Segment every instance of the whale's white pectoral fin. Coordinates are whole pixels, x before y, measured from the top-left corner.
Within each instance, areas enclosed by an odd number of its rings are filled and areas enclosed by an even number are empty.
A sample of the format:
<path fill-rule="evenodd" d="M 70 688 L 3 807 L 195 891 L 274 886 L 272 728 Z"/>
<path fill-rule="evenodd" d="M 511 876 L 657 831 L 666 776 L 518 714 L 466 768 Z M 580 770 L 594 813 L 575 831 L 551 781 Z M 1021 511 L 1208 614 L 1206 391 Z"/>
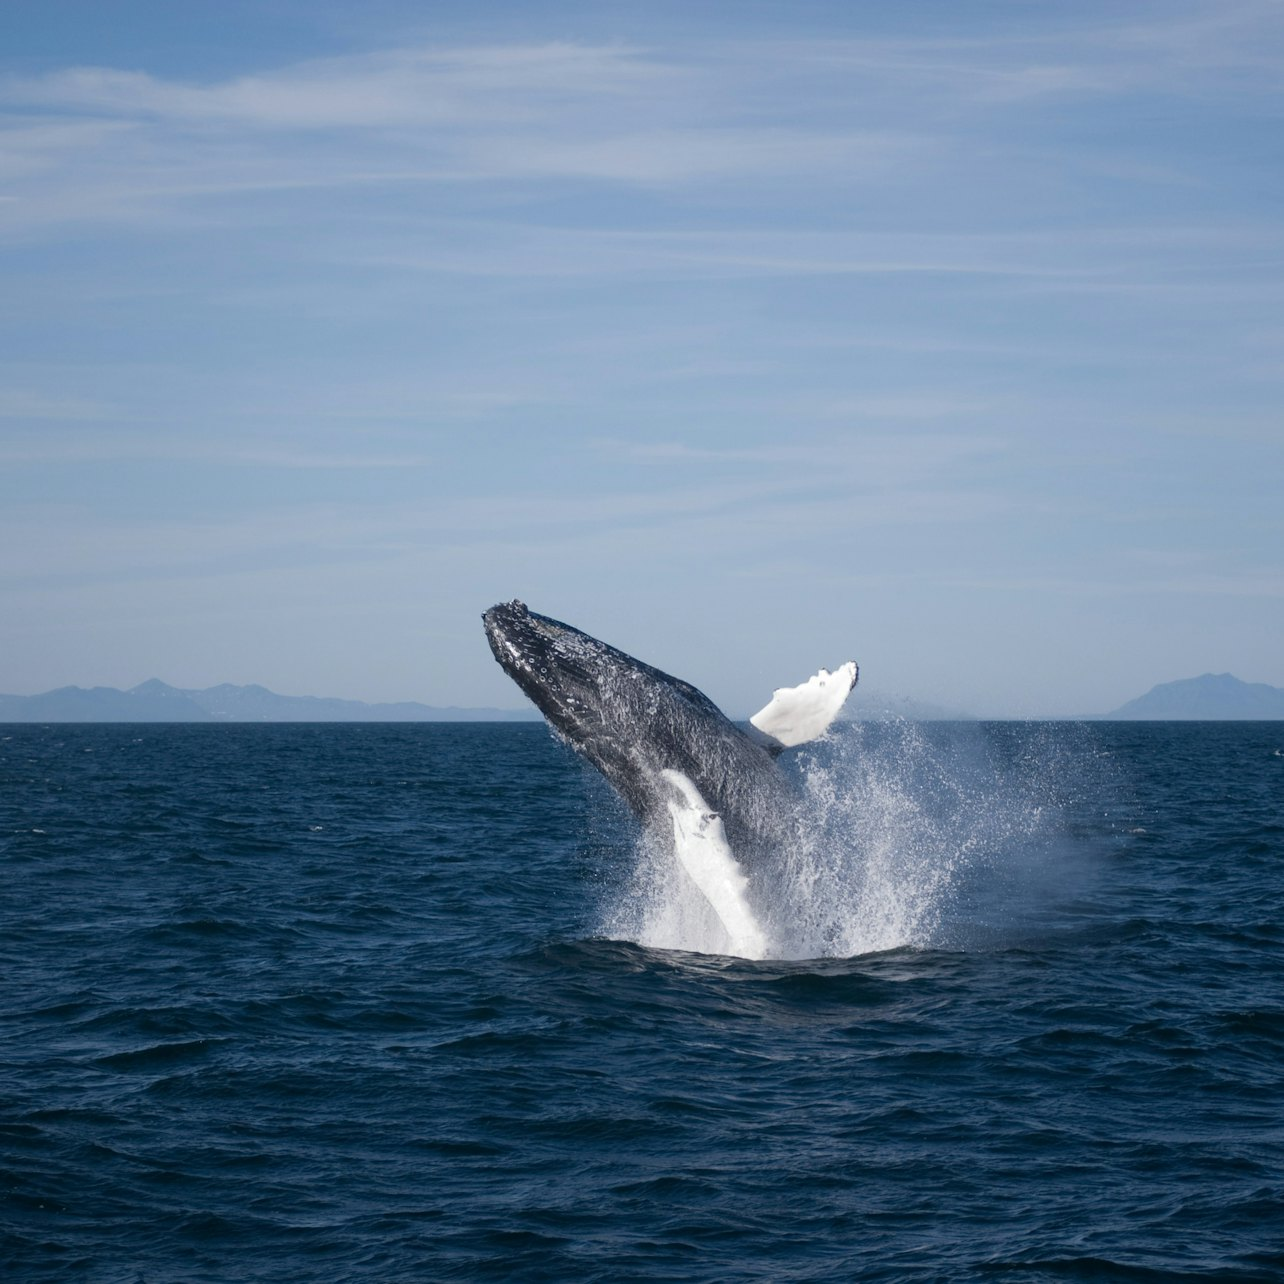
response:
<path fill-rule="evenodd" d="M 692 781 L 680 771 L 665 770 L 660 773 L 669 787 L 667 803 L 673 824 L 675 849 L 682 866 L 716 913 L 729 935 L 731 952 L 745 958 L 758 959 L 766 954 L 766 939 L 746 899 L 747 880 L 727 841 L 722 820 L 708 805 Z"/>
<path fill-rule="evenodd" d="M 817 739 L 826 731 L 840 711 L 858 679 L 858 666 L 849 661 L 832 672 L 824 669 L 797 687 L 775 689 L 771 701 L 749 720 L 752 726 L 785 748 Z"/>

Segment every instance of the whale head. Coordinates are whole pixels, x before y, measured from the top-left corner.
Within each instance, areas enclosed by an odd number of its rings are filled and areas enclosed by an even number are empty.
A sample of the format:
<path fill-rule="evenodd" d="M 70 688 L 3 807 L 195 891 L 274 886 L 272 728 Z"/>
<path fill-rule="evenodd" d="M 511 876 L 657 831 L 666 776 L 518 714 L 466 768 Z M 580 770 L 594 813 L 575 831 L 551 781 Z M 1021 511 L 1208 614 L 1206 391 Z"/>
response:
<path fill-rule="evenodd" d="M 618 662 L 608 655 L 612 648 L 570 626 L 530 611 L 522 601 L 515 600 L 491 607 L 482 616 L 491 651 L 503 669 L 540 710 L 556 730 L 578 744 L 585 734 L 603 720 L 608 692 L 603 688 L 611 681 Z"/>
<path fill-rule="evenodd" d="M 668 675 L 573 627 L 530 610 L 517 600 L 490 607 L 482 616 L 489 644 L 498 663 L 539 709 L 555 732 L 598 768 L 641 816 L 652 814 L 657 796 L 656 778 L 663 769 L 697 770 L 695 764 L 707 754 L 708 728 L 740 738 L 713 703 L 693 685 Z"/>
<path fill-rule="evenodd" d="M 488 641 L 497 661 L 556 729 L 579 749 L 585 741 L 604 731 L 636 740 L 638 729 L 654 721 L 662 706 L 674 697 L 704 705 L 716 713 L 716 707 L 698 690 L 567 624 L 533 612 L 523 602 L 516 600 L 490 607 L 482 616 Z"/>

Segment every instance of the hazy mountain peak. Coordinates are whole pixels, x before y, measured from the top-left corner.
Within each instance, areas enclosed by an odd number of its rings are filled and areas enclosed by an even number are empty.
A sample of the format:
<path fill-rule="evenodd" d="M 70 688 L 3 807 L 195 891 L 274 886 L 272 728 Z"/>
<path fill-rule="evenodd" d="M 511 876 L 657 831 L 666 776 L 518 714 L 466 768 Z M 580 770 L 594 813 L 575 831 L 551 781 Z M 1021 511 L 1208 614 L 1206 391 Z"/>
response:
<path fill-rule="evenodd" d="M 1106 716 L 1110 719 L 1127 720 L 1266 720 L 1284 718 L 1284 690 L 1264 683 L 1247 683 L 1229 673 L 1206 673 L 1201 676 L 1158 684 L 1144 695 L 1126 703 Z"/>
<path fill-rule="evenodd" d="M 183 696 L 187 693 L 177 689 L 157 678 L 151 678 L 129 689 L 126 694 L 138 696 Z M 112 688 L 101 688 L 109 691 Z"/>

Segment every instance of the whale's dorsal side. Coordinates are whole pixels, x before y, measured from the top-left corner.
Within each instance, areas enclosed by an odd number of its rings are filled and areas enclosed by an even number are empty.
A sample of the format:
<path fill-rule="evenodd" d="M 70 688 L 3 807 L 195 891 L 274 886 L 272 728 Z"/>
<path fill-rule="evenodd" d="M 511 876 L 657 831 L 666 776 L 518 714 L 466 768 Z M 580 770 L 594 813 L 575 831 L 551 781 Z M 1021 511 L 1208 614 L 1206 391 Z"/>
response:
<path fill-rule="evenodd" d="M 767 748 L 775 752 L 817 739 L 827 730 L 838 714 L 858 679 L 858 666 L 850 660 L 832 672 L 824 668 L 805 682 L 795 687 L 775 689 L 770 702 L 750 719 L 751 726 L 768 738 Z"/>

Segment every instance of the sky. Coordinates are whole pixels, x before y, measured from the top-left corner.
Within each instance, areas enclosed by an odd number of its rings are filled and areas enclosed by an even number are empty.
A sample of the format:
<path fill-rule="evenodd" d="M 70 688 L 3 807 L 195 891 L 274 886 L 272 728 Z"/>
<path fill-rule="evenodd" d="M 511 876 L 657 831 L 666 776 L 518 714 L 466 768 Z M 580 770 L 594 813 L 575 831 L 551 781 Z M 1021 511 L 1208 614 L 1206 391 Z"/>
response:
<path fill-rule="evenodd" d="M 995 717 L 1102 713 L 1162 682 L 1214 671 L 1284 687 L 1284 8 L 1279 0 L 780 2 L 666 4 L 373 0 L 9 0 L 0 7 L 0 692 L 27 694 L 66 684 L 128 686 L 154 676 L 181 687 L 257 682 L 284 693 L 518 708 L 523 702 L 485 646 L 480 611 L 513 596 L 694 682 L 731 713 L 745 715 L 822 666 L 858 659 L 865 688 Z"/>

